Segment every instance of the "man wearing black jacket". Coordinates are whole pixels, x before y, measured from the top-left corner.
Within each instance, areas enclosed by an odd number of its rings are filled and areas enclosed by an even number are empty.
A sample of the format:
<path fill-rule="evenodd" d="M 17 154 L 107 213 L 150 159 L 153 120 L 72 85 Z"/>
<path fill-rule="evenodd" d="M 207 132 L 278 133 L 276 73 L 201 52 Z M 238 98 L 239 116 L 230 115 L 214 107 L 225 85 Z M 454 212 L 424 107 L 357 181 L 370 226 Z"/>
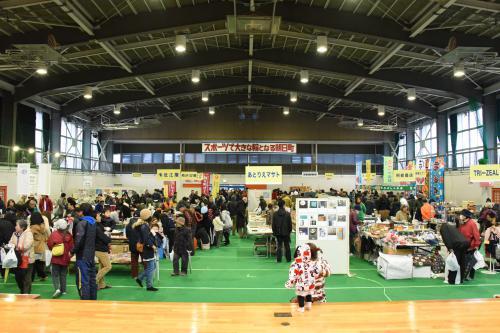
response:
<path fill-rule="evenodd" d="M 159 290 L 152 285 L 153 281 L 153 277 L 156 266 L 155 258 L 156 242 L 155 235 L 157 234 L 151 232 L 150 223 L 152 219 L 152 212 L 148 209 L 143 209 L 140 213 L 140 218 L 134 223 L 133 227 L 137 233 L 138 238 L 137 242 L 143 245 L 141 255 L 145 269 L 136 279 L 137 284 L 142 288 L 143 286 L 143 280 L 146 279 L 147 291 L 157 291 Z"/>
<path fill-rule="evenodd" d="M 96 272 L 94 257 L 95 257 L 96 233 L 96 222 L 93 216 L 94 213 L 91 205 L 87 203 L 79 205 L 83 215 L 79 220 L 74 229 L 74 247 L 71 252 L 72 255 L 76 255 L 76 266 L 77 270 L 76 277 L 76 284 L 81 300 L 97 300 L 97 295 Z"/>
<path fill-rule="evenodd" d="M 273 234 L 277 240 L 277 249 L 276 254 L 277 258 L 277 262 L 281 262 L 282 258 L 282 246 L 286 247 L 285 248 L 285 255 L 287 262 L 291 261 L 290 239 L 290 235 L 292 231 L 292 224 L 291 215 L 284 209 L 285 203 L 283 200 L 279 200 L 278 205 L 279 209 L 274 213 L 272 221 L 272 228 Z"/>

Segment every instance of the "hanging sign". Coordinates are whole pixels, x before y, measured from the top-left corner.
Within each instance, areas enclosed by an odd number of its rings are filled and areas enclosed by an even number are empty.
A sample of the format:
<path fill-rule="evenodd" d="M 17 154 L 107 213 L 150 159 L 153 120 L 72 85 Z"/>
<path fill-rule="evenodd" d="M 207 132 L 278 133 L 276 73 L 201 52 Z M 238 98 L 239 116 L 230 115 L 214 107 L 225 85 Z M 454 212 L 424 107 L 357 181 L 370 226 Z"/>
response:
<path fill-rule="evenodd" d="M 413 191 L 415 190 L 415 186 L 413 185 L 399 185 L 401 186 L 393 185 L 388 186 L 384 185 L 381 185 L 380 188 L 381 191 Z"/>
<path fill-rule="evenodd" d="M 203 173 L 203 176 L 201 184 L 201 188 L 202 194 L 207 195 L 211 194 L 210 193 L 210 173 Z"/>
<path fill-rule="evenodd" d="M 17 193 L 19 196 L 24 195 L 28 195 L 30 192 L 30 164 L 28 163 L 18 163 L 17 166 Z"/>
<path fill-rule="evenodd" d="M 302 173 L 302 177 L 316 177 L 318 176 L 318 172 L 316 171 L 303 171 Z"/>
<path fill-rule="evenodd" d="M 220 183 L 221 175 L 219 174 L 215 174 L 213 175 L 212 184 L 212 195 L 215 199 L 219 193 L 220 189 Z"/>
<path fill-rule="evenodd" d="M 51 169 L 52 165 L 49 163 L 40 163 L 38 169 L 38 183 L 37 194 L 40 195 L 50 195 L 51 193 Z"/>
<path fill-rule="evenodd" d="M 491 182 L 500 181 L 500 164 L 489 164 L 485 165 L 478 165 L 470 166 L 470 182 Z"/>
<path fill-rule="evenodd" d="M 163 181 L 164 189 L 163 193 L 169 197 L 173 197 L 176 191 L 176 181 Z"/>
<path fill-rule="evenodd" d="M 92 186 L 93 181 L 92 176 L 83 176 L 82 187 L 85 189 L 90 189 Z"/>
<path fill-rule="evenodd" d="M 245 166 L 245 184 L 249 185 L 255 185 L 274 184 L 278 185 L 282 184 L 282 166 Z"/>
<path fill-rule="evenodd" d="M 325 176 L 326 180 L 330 180 L 334 178 L 334 173 L 325 173 Z"/>
<path fill-rule="evenodd" d="M 141 178 L 142 177 L 142 173 L 132 173 L 132 177 L 137 178 Z"/>
<path fill-rule="evenodd" d="M 434 200 L 437 202 L 444 202 L 445 193 L 444 190 L 444 176 L 446 163 L 444 157 L 436 157 L 431 160 L 429 175 L 430 179 L 429 180 L 429 198 Z"/>
<path fill-rule="evenodd" d="M 247 143 L 227 142 L 223 143 L 219 142 L 220 143 L 202 143 L 202 152 L 205 153 L 273 153 L 277 153 L 281 154 L 285 153 L 294 154 L 297 152 L 297 145 L 290 143 Z"/>
<path fill-rule="evenodd" d="M 181 172 L 180 169 L 157 169 L 157 179 L 162 180 L 177 180 L 179 177 Z"/>
<path fill-rule="evenodd" d="M 363 183 L 362 165 L 362 161 L 357 161 L 355 167 L 356 165 L 356 181 L 355 179 L 356 185 L 362 185 Z"/>
<path fill-rule="evenodd" d="M 415 170 L 393 170 L 393 181 L 396 182 L 415 182 Z"/>
<path fill-rule="evenodd" d="M 195 171 L 182 171 L 181 174 L 181 179 L 187 181 L 201 181 L 203 178 L 203 173 L 199 173 Z"/>
<path fill-rule="evenodd" d="M 394 160 L 392 156 L 384 156 L 383 176 L 383 183 L 385 184 L 389 184 L 393 182 L 393 172 Z"/>

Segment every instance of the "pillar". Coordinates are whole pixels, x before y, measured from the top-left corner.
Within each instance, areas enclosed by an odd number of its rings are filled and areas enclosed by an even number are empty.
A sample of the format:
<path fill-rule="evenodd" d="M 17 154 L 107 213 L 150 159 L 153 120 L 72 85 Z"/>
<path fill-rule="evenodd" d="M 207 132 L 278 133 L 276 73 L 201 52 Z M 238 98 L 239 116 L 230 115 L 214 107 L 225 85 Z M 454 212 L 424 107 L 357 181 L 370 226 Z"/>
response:
<path fill-rule="evenodd" d="M 82 158 L 82 170 L 85 171 L 91 171 L 91 137 L 92 133 L 90 129 L 84 129 L 83 132 L 83 137 Z"/>
<path fill-rule="evenodd" d="M 484 128 L 483 135 L 483 139 L 484 145 L 487 150 L 485 153 L 488 159 L 488 163 L 493 164 L 497 164 L 497 120 L 497 102 L 495 94 L 491 94 L 484 97 L 483 100 L 482 113 L 483 111 L 483 124 Z"/>
<path fill-rule="evenodd" d="M 8 92 L 2 92 L 1 95 L 0 128 L 0 145 L 6 146 L 9 148 L 2 148 L 0 151 L 0 161 L 6 161 L 10 162 L 15 161 L 11 147 L 16 144 L 16 127 L 17 109 L 17 105 L 14 101 L 13 95 Z"/>
<path fill-rule="evenodd" d="M 448 146 L 447 148 L 448 140 L 448 124 L 447 113 L 445 112 L 440 112 L 442 113 L 438 113 L 437 122 L 436 120 L 437 142 L 437 155 L 440 156 L 446 156 L 448 152 Z"/>
<path fill-rule="evenodd" d="M 61 117 L 60 113 L 55 112 L 51 113 L 50 137 L 50 146 L 49 151 L 52 157 L 48 160 L 51 161 L 55 160 L 54 155 L 56 153 L 60 153 L 60 149 L 61 143 L 60 145 L 61 137 Z"/>
<path fill-rule="evenodd" d="M 414 128 L 407 127 L 406 132 L 406 157 L 407 161 L 413 161 L 415 158 L 415 141 Z"/>

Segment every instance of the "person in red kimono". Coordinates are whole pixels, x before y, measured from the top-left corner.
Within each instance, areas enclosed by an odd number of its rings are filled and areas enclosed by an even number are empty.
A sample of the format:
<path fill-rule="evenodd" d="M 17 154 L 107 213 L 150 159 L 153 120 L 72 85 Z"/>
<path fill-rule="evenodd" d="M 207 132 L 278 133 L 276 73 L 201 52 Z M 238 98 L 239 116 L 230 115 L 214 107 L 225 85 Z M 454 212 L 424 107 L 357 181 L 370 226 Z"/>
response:
<path fill-rule="evenodd" d="M 39 209 L 41 214 L 47 217 L 50 222 L 52 219 L 52 215 L 53 209 L 54 207 L 52 202 L 48 195 L 42 195 L 42 196 L 39 202 Z"/>

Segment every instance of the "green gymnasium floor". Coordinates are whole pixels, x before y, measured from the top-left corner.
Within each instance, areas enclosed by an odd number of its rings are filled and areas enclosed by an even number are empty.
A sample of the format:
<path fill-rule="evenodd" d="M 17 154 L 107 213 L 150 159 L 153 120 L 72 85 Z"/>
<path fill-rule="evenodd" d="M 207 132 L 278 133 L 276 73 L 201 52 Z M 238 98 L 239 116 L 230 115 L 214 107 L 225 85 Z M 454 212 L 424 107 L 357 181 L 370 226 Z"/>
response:
<path fill-rule="evenodd" d="M 148 292 L 144 289 L 140 289 L 130 277 L 128 267 L 115 265 L 106 280 L 114 288 L 98 292 L 98 299 L 103 300 L 186 302 L 287 302 L 294 296 L 294 291 L 283 288 L 288 275 L 288 262 L 277 264 L 274 259 L 253 256 L 251 239 L 240 240 L 233 236 L 231 246 L 197 252 L 192 261 L 193 273 L 185 277 L 170 277 L 172 264 L 167 260 L 161 260 L 160 281 L 154 284 L 161 290 L 157 292 Z M 475 281 L 459 286 L 449 286 L 440 279 L 422 279 L 386 281 L 378 275 L 374 266 L 358 258 L 351 257 L 351 272 L 355 277 L 334 276 L 327 279 L 327 297 L 330 302 L 351 302 L 397 300 L 424 300 L 447 299 L 490 298 L 495 294 L 500 294 L 500 275 L 491 276 L 477 272 Z M 48 281 L 33 283 L 32 293 L 40 293 L 42 298 L 50 298 L 53 292 L 52 283 Z M 0 282 L 0 293 L 18 293 L 13 274 L 6 285 Z M 73 274 L 68 277 L 68 294 L 62 297 L 66 299 L 78 299 Z"/>

